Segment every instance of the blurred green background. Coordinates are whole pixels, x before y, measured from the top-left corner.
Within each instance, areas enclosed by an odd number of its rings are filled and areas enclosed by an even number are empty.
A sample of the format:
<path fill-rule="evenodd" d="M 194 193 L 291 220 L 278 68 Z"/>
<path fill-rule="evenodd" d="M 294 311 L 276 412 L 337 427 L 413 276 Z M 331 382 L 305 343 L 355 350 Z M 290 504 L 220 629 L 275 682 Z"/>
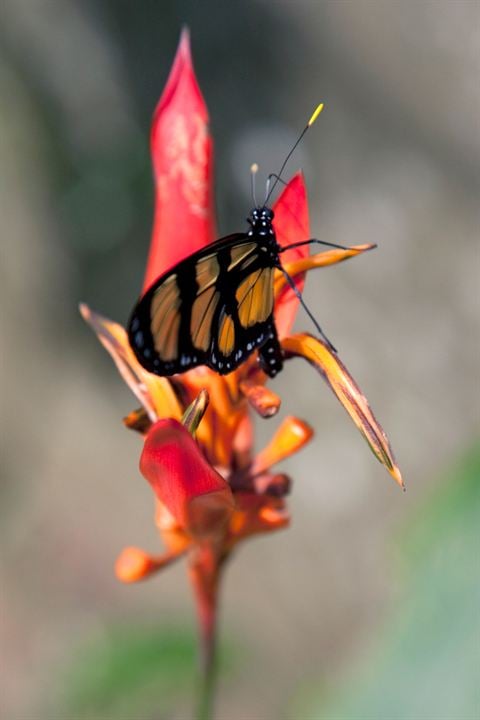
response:
<path fill-rule="evenodd" d="M 323 99 L 326 110 L 289 165 L 307 173 L 313 234 L 337 243 L 378 242 L 375 253 L 310 276 L 305 296 L 390 436 L 409 490 L 404 497 L 375 460 L 336 401 L 307 366 L 291 363 L 272 385 L 284 398 L 279 418 L 258 424 L 260 446 L 285 414 L 298 414 L 316 427 L 316 440 L 283 468 L 294 477 L 291 530 L 243 546 L 226 573 L 221 621 L 226 669 L 219 691 L 218 716 L 221 720 L 473 720 L 480 715 L 475 679 L 480 664 L 479 460 L 472 448 L 478 435 L 478 251 L 480 10 L 474 0 L 377 0 L 198 2 L 103 0 L 3 0 L 0 30 L 2 258 L 0 292 L 2 331 L 2 540 L 0 711 L 6 720 L 184 720 L 190 716 L 195 660 L 193 607 L 182 564 L 137 587 L 124 587 L 113 578 L 113 559 L 130 543 L 158 551 L 151 493 L 138 471 L 139 439 L 122 428 L 119 419 L 137 404 L 77 312 L 78 300 L 123 323 L 140 289 L 150 232 L 153 200 L 148 141 L 151 114 L 167 77 L 183 23 L 190 25 L 195 66 L 210 112 L 215 151 L 219 233 L 239 231 L 250 208 L 249 165 L 256 160 L 265 172 L 276 170 L 312 109 Z M 302 315 L 297 328 L 311 329 Z"/>

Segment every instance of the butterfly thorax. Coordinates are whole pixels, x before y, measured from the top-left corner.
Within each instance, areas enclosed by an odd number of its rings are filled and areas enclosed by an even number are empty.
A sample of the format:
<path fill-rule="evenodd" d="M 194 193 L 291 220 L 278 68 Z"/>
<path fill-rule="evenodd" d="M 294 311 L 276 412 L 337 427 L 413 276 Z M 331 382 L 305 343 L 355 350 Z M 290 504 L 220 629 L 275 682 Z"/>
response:
<path fill-rule="evenodd" d="M 248 233 L 249 236 L 256 235 L 275 236 L 272 223 L 274 216 L 273 211 L 267 207 L 260 207 L 262 208 L 254 207 L 252 210 L 247 220 L 251 227 Z"/>

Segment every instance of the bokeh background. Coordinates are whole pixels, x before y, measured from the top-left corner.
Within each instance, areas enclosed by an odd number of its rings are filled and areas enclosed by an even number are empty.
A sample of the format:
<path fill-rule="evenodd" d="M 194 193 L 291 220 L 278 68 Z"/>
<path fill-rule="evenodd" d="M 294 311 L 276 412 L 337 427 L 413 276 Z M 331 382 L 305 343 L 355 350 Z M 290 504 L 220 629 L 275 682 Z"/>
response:
<path fill-rule="evenodd" d="M 1 712 L 5 720 L 187 720 L 195 674 L 193 606 L 182 563 L 140 586 L 121 586 L 111 570 L 117 553 L 128 543 L 158 550 L 150 489 L 138 473 L 139 439 L 119 422 L 136 404 L 76 309 L 79 300 L 123 323 L 140 289 L 151 227 L 153 198 L 148 146 L 150 118 L 169 71 L 182 23 L 190 25 L 196 70 L 209 107 L 215 144 L 218 217 L 221 235 L 241 229 L 250 204 L 248 167 L 255 159 L 265 171 L 275 171 L 314 106 L 322 99 L 327 108 L 289 166 L 305 168 L 313 232 L 338 243 L 378 242 L 378 251 L 310 276 L 305 296 L 389 434 L 409 490 L 404 496 L 375 460 L 338 403 L 309 366 L 292 362 L 272 386 L 284 397 L 281 415 L 296 413 L 316 426 L 316 440 L 284 468 L 294 477 L 291 529 L 242 546 L 226 573 L 221 622 L 225 671 L 219 691 L 218 716 L 220 720 L 474 720 L 480 713 L 475 677 L 480 663 L 479 455 L 474 449 L 478 431 L 478 248 L 480 11 L 476 0 L 376 0 L 197 2 L 170 0 L 2 0 L 0 86 L 2 262 L 0 292 L 2 330 L 1 635 Z M 259 444 L 270 436 L 279 419 L 259 422 Z M 310 328 L 305 316 L 299 316 L 298 328 Z"/>

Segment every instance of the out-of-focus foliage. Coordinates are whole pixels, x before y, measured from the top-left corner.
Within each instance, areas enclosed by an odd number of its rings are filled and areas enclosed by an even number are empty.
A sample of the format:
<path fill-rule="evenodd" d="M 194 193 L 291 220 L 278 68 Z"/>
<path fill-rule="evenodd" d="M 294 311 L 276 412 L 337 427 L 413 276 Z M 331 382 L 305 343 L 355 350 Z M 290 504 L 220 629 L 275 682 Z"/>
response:
<path fill-rule="evenodd" d="M 195 653 L 195 638 L 193 632 L 162 628 L 143 628 L 133 627 L 127 630 L 114 628 L 81 654 L 71 668 L 70 685 L 67 689 L 64 707 L 66 716 L 77 718 L 123 718 L 135 716 L 138 720 L 151 717 L 154 709 L 165 712 L 174 707 L 179 707 L 182 696 L 191 697 L 193 686 L 192 682 Z"/>
<path fill-rule="evenodd" d="M 52 711 L 54 717 L 62 717 L 71 720 L 122 720 L 133 718 L 137 720 L 148 720 L 161 717 L 178 718 L 191 716 L 194 691 L 197 642 L 193 627 L 187 624 L 174 626 L 170 625 L 151 626 L 140 625 L 127 628 L 113 626 L 78 652 L 64 678 L 63 698 L 59 703 L 60 707 Z M 222 648 L 222 671 L 231 667 L 234 658 L 229 648 Z"/>
<path fill-rule="evenodd" d="M 453 720 L 476 720 L 480 715 L 480 686 L 477 678 L 480 665 L 480 576 L 479 572 L 480 526 L 480 446 L 465 457 L 451 472 L 445 482 L 433 491 L 396 539 L 401 549 L 399 560 L 404 578 L 402 594 L 391 616 L 384 620 L 379 645 L 346 682 L 330 692 L 326 688 L 312 693 L 313 699 L 302 701 L 302 710 L 293 715 L 308 720 Z"/>

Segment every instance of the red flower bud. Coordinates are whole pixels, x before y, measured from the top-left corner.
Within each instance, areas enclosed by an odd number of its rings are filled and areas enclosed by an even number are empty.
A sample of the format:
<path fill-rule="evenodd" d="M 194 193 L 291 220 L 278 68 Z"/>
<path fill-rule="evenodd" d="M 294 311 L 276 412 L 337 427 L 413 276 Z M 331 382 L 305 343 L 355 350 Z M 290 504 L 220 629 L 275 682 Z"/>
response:
<path fill-rule="evenodd" d="M 208 131 L 208 112 L 195 76 L 191 55 L 188 31 L 184 29 L 168 80 L 155 112 L 151 132 L 151 149 L 155 181 L 155 211 L 153 233 L 144 281 L 144 292 L 159 275 L 181 260 L 214 240 L 216 235 L 213 206 L 212 159 L 212 141 Z"/>
<path fill-rule="evenodd" d="M 219 473 L 210 465 L 189 433 L 178 421 L 171 419 L 163 419 L 154 424 L 147 434 L 140 462 L 140 470 L 151 485 L 156 495 L 186 532 L 197 537 L 212 536 L 223 532 L 234 508 L 233 496 L 228 485 Z"/>

